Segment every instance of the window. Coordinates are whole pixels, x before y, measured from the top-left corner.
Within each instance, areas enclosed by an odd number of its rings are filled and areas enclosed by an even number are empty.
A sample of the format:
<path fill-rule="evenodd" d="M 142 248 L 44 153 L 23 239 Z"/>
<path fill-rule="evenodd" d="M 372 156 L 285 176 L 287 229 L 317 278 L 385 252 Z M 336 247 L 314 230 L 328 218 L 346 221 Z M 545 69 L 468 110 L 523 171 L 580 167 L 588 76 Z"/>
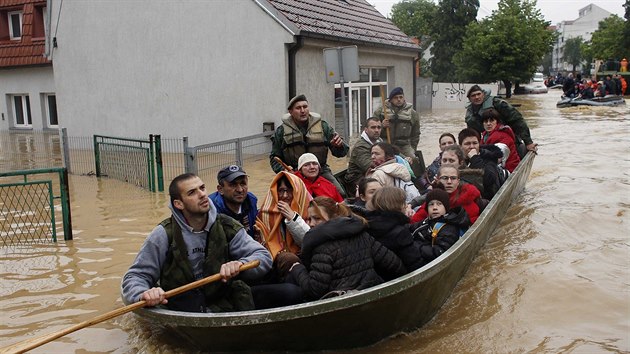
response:
<path fill-rule="evenodd" d="M 56 98 L 55 94 L 47 94 L 46 97 L 46 106 L 47 122 L 47 126 L 50 127 L 57 127 L 58 125 L 57 107 L 56 102 Z"/>
<path fill-rule="evenodd" d="M 14 123 L 16 127 L 30 127 L 32 124 L 32 120 L 31 113 L 29 95 L 14 95 L 13 98 L 14 119 Z"/>
<path fill-rule="evenodd" d="M 22 11 L 15 11 L 13 12 L 9 12 L 8 15 L 9 32 L 9 36 L 11 40 L 17 40 L 21 39 L 22 23 Z"/>

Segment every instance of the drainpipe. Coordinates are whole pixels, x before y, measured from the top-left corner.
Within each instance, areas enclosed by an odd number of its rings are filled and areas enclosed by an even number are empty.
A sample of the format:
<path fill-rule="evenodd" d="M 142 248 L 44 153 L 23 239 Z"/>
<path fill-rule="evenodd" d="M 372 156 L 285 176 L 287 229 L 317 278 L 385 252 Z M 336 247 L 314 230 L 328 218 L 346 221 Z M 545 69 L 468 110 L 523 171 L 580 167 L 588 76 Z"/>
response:
<path fill-rule="evenodd" d="M 298 51 L 303 47 L 304 43 L 303 37 L 299 35 L 296 36 L 296 42 L 289 47 L 288 54 L 288 86 L 289 96 L 287 101 L 296 95 L 297 86 L 296 71 L 297 71 L 296 64 L 296 56 Z"/>
<path fill-rule="evenodd" d="M 416 111 L 418 110 L 417 106 L 416 105 L 416 100 L 417 102 L 416 95 L 417 84 L 416 69 L 417 63 L 419 62 L 419 58 L 413 58 L 412 61 L 412 76 L 413 80 L 412 84 L 413 92 L 413 106 Z"/>

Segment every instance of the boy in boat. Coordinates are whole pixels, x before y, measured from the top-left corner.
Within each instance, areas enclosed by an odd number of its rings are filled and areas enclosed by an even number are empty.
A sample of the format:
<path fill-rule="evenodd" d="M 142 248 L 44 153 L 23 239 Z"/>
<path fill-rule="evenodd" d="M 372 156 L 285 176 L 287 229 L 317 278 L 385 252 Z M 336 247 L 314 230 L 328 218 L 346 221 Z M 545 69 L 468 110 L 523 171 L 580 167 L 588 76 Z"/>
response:
<path fill-rule="evenodd" d="M 438 257 L 458 241 L 460 237 L 470 224 L 470 220 L 465 210 L 460 206 L 449 211 L 449 195 L 440 185 L 430 191 L 427 195 L 427 202 L 425 205 L 428 217 L 421 222 L 411 225 L 412 234 L 415 242 L 420 245 L 420 250 L 423 262 L 422 265 L 427 264 Z"/>
<path fill-rule="evenodd" d="M 127 305 L 145 299 L 148 307 L 163 304 L 176 311 L 199 312 L 213 312 L 249 310 L 254 308 L 252 294 L 249 286 L 239 279 L 255 280 L 264 277 L 271 268 L 272 260 L 268 251 L 245 232 L 242 225 L 230 217 L 217 213 L 217 209 L 207 194 L 204 182 L 196 175 L 189 173 L 175 177 L 169 187 L 171 216 L 160 223 L 148 236 L 131 266 L 122 279 L 122 299 Z M 223 280 L 184 293 L 166 300 L 164 292 L 211 275 L 219 272 Z M 261 261 L 259 267 L 240 273 L 239 269 L 242 264 L 255 260 Z"/>

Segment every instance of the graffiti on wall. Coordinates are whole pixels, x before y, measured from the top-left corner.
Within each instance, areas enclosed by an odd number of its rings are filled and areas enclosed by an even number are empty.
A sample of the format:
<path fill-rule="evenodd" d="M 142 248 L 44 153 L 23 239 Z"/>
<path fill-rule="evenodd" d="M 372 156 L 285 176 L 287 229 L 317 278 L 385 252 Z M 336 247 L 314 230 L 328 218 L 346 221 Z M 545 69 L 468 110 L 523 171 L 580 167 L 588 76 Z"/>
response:
<path fill-rule="evenodd" d="M 433 98 L 439 96 L 444 98 L 447 102 L 458 102 L 467 101 L 466 95 L 468 88 L 466 84 L 460 83 L 433 83 L 432 94 Z"/>

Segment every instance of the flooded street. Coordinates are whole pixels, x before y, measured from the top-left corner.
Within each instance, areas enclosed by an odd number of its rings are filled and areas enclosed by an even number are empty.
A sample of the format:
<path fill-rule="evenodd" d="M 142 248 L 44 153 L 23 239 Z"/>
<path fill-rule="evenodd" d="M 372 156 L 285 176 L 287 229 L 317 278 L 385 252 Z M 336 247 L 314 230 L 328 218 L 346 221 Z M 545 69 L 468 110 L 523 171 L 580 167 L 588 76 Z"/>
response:
<path fill-rule="evenodd" d="M 630 107 L 577 107 L 560 110 L 554 107 L 560 93 L 552 91 L 548 94 L 514 97 L 511 102 L 523 104 L 519 109 L 526 118 L 539 151 L 525 190 L 512 206 L 498 229 L 478 255 L 450 298 L 432 321 L 416 332 L 391 338 L 373 346 L 352 351 L 357 353 L 488 352 L 529 352 L 533 353 L 562 352 L 630 352 Z M 70 187 L 74 241 L 0 249 L 0 347 L 60 330 L 123 306 L 120 296 L 120 281 L 148 233 L 168 214 L 166 194 L 149 192 L 118 181 L 85 176 L 70 176 Z M 140 321 L 132 313 L 75 332 L 32 351 L 36 353 L 193 353 L 185 344 L 166 339 L 160 330 Z M 422 112 L 420 147 L 427 165 L 437 156 L 439 134 L 449 131 L 456 135 L 464 126 L 464 110 Z M 245 167 L 250 177 L 250 190 L 262 200 L 273 175 L 267 160 L 263 159 Z M 345 165 L 346 159 L 336 159 L 332 169 L 337 171 Z M 204 181 L 212 191 L 216 180 Z"/>

